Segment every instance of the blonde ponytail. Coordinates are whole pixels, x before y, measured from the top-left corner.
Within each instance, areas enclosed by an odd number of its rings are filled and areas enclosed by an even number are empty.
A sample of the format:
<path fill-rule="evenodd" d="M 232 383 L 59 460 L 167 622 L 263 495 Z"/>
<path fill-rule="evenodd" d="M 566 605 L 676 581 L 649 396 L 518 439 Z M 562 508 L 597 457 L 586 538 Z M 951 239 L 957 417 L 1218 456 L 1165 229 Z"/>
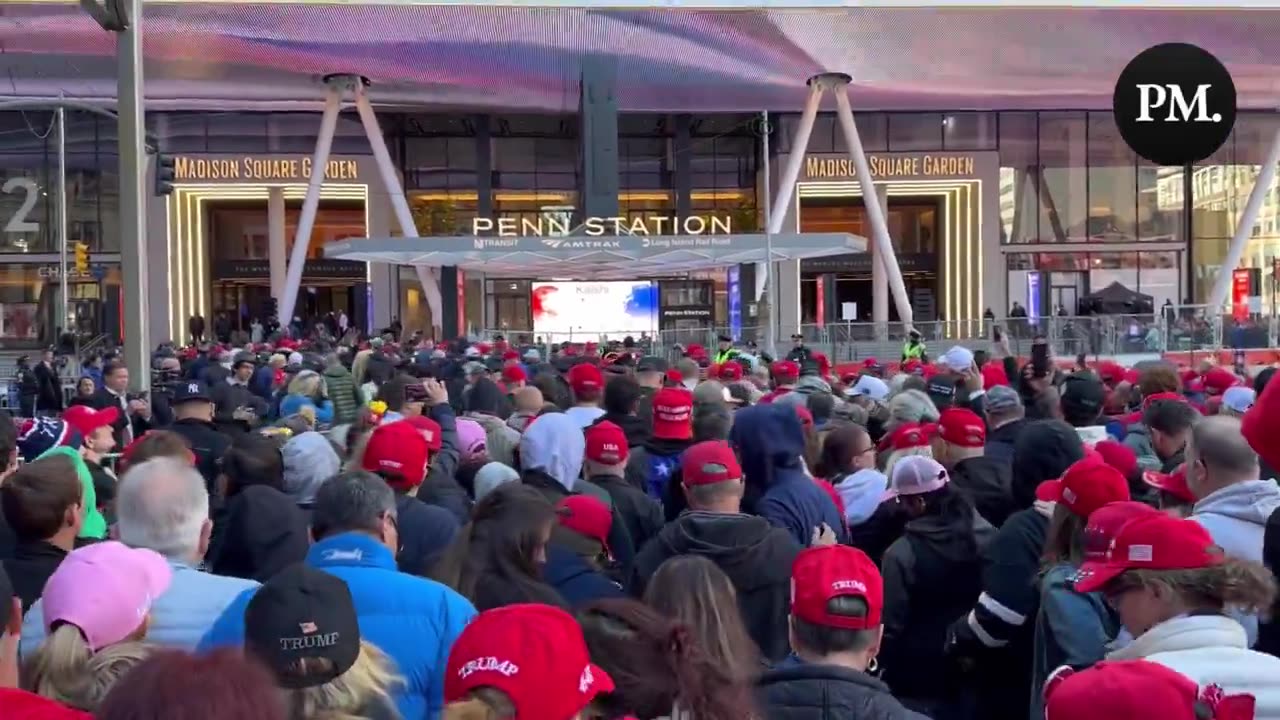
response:
<path fill-rule="evenodd" d="M 117 681 L 149 656 L 153 649 L 141 643 L 126 642 L 110 646 L 94 654 L 78 627 L 63 623 L 55 629 L 37 649 L 25 666 L 23 687 L 31 692 L 77 709 L 92 711 Z"/>
<path fill-rule="evenodd" d="M 444 707 L 441 720 L 512 720 L 515 716 L 515 708 L 510 699 L 504 692 L 493 688 L 482 687 L 469 692 L 465 699 L 448 704 Z"/>

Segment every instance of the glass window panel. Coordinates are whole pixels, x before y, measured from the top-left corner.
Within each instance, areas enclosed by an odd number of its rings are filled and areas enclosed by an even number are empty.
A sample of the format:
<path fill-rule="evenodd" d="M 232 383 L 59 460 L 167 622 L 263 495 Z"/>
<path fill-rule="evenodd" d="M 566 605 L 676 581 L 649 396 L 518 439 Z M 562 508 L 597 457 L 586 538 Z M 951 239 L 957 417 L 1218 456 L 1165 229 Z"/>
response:
<path fill-rule="evenodd" d="M 1280 119 L 1275 113 L 1240 113 L 1229 144 L 1234 152 L 1225 156 L 1221 151 L 1213 158 L 1194 168 L 1192 182 L 1192 256 L 1193 302 L 1205 302 L 1219 273 L 1231 239 L 1240 223 L 1248 198 L 1256 183 L 1260 168 Z M 1240 262 L 1241 268 L 1259 268 L 1269 277 L 1273 260 L 1280 255 L 1280 180 L 1268 188 Z M 1264 292 L 1264 303 L 1271 303 L 1270 293 Z"/>
<path fill-rule="evenodd" d="M 1090 112 L 1088 116 L 1088 203 L 1087 242 L 1134 242 L 1137 238 L 1136 157 L 1120 135 L 1111 112 Z"/>
<path fill-rule="evenodd" d="M 1034 243 L 1038 241 L 1039 189 L 1037 119 L 1035 112 L 1008 112 L 999 114 L 1000 200 L 1001 243 Z"/>
<path fill-rule="evenodd" d="M 263 114 L 241 113 L 220 114 L 215 122 L 210 123 L 208 127 L 208 151 L 214 153 L 227 152 L 267 153 L 268 149 L 267 140 L 267 116 Z"/>
<path fill-rule="evenodd" d="M 1088 198 L 1087 191 L 1087 120 L 1084 112 L 1046 112 L 1039 115 L 1039 157 L 1043 172 L 1039 221 L 1039 237 L 1041 242 L 1071 242 L 1082 243 L 1087 241 Z"/>
<path fill-rule="evenodd" d="M 208 116 L 203 113 L 181 113 L 175 112 L 157 114 L 149 118 L 149 125 L 157 136 L 161 149 L 170 153 L 196 153 L 209 151 L 207 134 Z M 314 150 L 314 133 L 312 139 L 312 147 Z"/>
<path fill-rule="evenodd" d="M 961 112 L 949 114 L 943 117 L 943 147 L 948 150 L 989 150 L 996 148 L 997 122 L 995 113 L 985 112 Z"/>
<path fill-rule="evenodd" d="M 501 173 L 505 174 L 509 172 L 533 172 L 537 167 L 535 148 L 536 140 L 528 138 L 500 137 L 494 139 L 491 160 L 495 169 Z"/>
<path fill-rule="evenodd" d="M 855 113 L 854 117 L 860 139 L 865 152 L 885 152 L 888 148 L 888 123 L 887 116 L 882 113 Z M 834 146 L 836 152 L 845 153 L 849 152 L 847 143 L 843 132 L 837 123 Z"/>
<path fill-rule="evenodd" d="M 942 148 L 942 115 L 938 113 L 901 113 L 890 115 L 888 119 L 888 145 L 890 151 L 908 151 L 937 150 Z"/>

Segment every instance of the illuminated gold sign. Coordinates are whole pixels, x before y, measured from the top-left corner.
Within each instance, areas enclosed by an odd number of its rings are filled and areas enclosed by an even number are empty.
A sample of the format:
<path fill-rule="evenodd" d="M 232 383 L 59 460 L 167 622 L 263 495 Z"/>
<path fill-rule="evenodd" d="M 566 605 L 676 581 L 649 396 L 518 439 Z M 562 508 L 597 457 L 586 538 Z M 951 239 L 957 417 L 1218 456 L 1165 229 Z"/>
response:
<path fill-rule="evenodd" d="M 581 234 L 593 237 L 624 234 L 637 235 L 731 235 L 731 219 L 711 216 L 692 216 L 684 217 L 666 216 L 638 217 L 608 216 L 585 218 L 581 226 Z M 472 220 L 472 235 L 495 235 L 499 237 L 555 237 L 568 235 L 577 228 L 564 216 L 545 216 L 518 218 L 476 218 Z"/>
<path fill-rule="evenodd" d="M 872 155 L 868 158 L 872 176 L 877 179 L 886 178 L 940 177 L 972 176 L 975 172 L 975 160 L 973 155 Z M 811 179 L 844 179 L 856 177 L 856 168 L 849 158 L 814 157 L 806 157 L 805 166 L 806 176 Z"/>
<path fill-rule="evenodd" d="M 179 156 L 175 158 L 175 182 L 216 181 L 307 182 L 312 174 L 312 161 L 311 157 L 291 158 L 261 158 L 248 156 L 240 158 L 206 158 Z M 325 168 L 325 178 L 329 180 L 359 180 L 359 167 L 357 161 L 346 159 L 334 159 L 327 162 Z"/>

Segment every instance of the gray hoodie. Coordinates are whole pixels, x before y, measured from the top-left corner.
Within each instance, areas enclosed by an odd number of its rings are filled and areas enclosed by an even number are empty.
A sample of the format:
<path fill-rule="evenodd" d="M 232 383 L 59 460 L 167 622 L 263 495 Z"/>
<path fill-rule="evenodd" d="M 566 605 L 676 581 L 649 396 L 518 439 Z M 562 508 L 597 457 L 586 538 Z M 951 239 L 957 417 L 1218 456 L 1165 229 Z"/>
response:
<path fill-rule="evenodd" d="M 1228 557 L 1261 563 L 1266 521 L 1280 505 L 1280 487 L 1270 480 L 1251 480 L 1227 486 L 1208 495 L 1194 505 L 1190 519 L 1199 523 Z M 1258 621 L 1257 616 L 1230 613 L 1245 627 L 1250 648 L 1257 639 Z"/>
<path fill-rule="evenodd" d="M 1272 481 L 1252 480 L 1227 486 L 1208 495 L 1194 505 L 1190 519 L 1197 521 L 1205 528 L 1218 546 L 1222 547 L 1227 556 L 1262 563 L 1262 550 L 1266 522 L 1274 510 L 1280 507 L 1280 488 Z"/>

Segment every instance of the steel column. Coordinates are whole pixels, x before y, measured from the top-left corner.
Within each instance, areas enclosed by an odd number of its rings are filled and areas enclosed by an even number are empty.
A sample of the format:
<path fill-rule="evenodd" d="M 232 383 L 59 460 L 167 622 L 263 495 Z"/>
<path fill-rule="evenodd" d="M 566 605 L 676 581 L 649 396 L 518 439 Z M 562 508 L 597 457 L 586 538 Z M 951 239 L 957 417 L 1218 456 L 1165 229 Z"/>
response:
<path fill-rule="evenodd" d="M 344 87 L 349 80 L 344 77 L 327 80 L 325 105 L 311 165 L 311 172 L 287 269 L 283 292 L 278 304 L 280 324 L 284 327 L 290 326 L 294 315 L 322 186 L 336 128 Z"/>
<path fill-rule="evenodd" d="M 1265 197 L 1276 177 L 1277 165 L 1280 161 L 1280 126 L 1273 135 L 1268 153 L 1250 194 L 1236 230 L 1211 291 L 1207 310 L 1215 315 L 1221 312 L 1231 288 L 1233 272 L 1239 264 L 1247 245 Z"/>

